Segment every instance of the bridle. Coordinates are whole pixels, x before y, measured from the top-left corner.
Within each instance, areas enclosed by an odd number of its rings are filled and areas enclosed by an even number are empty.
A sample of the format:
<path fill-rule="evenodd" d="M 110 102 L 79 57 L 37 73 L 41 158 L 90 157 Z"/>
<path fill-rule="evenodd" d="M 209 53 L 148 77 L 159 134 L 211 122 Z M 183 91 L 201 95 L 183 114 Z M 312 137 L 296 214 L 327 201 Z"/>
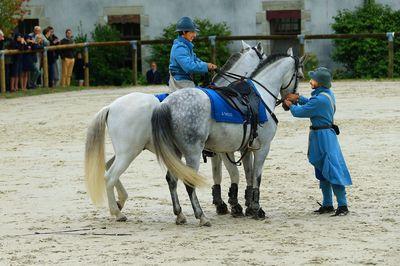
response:
<path fill-rule="evenodd" d="M 263 60 L 263 56 L 265 55 L 263 51 L 263 53 L 260 53 L 256 47 L 251 47 L 251 49 L 253 49 L 256 53 L 260 60 Z"/>
<path fill-rule="evenodd" d="M 226 71 L 223 71 L 219 69 L 215 69 L 216 73 L 220 75 L 226 80 L 229 81 L 224 77 L 228 77 L 237 80 L 249 80 L 257 84 L 263 88 L 267 93 L 273 97 L 276 101 L 275 107 L 280 105 L 283 101 L 283 99 L 280 99 L 276 96 L 265 86 L 258 81 L 251 77 L 246 77 L 241 75 Z M 289 82 L 286 86 L 283 86 L 280 88 L 280 92 L 287 89 L 292 84 L 294 80 L 295 82 L 294 93 L 296 93 L 298 88 L 299 78 L 301 77 L 299 74 L 299 67 L 303 68 L 303 66 L 300 60 L 297 56 L 289 56 L 294 59 L 295 63 L 293 74 Z M 276 116 L 273 112 L 263 100 L 261 100 L 261 101 L 273 119 L 276 123 L 277 125 L 279 121 Z M 259 53 L 259 52 L 256 48 L 252 47 L 252 49 L 256 51 L 260 59 L 262 59 L 263 54 Z"/>

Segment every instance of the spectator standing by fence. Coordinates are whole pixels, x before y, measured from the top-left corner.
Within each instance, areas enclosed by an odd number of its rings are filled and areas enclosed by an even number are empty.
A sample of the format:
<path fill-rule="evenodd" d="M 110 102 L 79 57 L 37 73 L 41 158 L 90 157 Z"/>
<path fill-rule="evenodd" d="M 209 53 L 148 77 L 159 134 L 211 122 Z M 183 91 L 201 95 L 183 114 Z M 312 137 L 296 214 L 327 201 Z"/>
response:
<path fill-rule="evenodd" d="M 28 53 L 30 54 L 23 54 L 22 57 L 22 64 L 21 83 L 21 87 L 23 91 L 27 89 L 28 85 L 29 75 L 30 72 L 34 70 L 34 63 L 36 55 L 37 54 Z M 35 49 L 36 44 L 32 36 L 26 34 L 25 38 L 26 44 L 26 48 L 27 50 L 31 50 Z"/>
<path fill-rule="evenodd" d="M 0 50 L 4 50 L 5 46 L 5 39 L 3 31 L 0 29 Z"/>
<path fill-rule="evenodd" d="M 75 60 L 74 57 L 74 53 L 73 49 L 66 49 L 61 51 L 62 65 L 62 69 L 61 86 L 63 86 L 61 87 L 70 86 L 70 83 L 74 65 Z M 65 38 L 61 40 L 61 45 L 72 44 L 74 43 L 72 31 L 71 29 L 67 29 L 66 32 L 66 36 Z"/>
<path fill-rule="evenodd" d="M 34 61 L 34 65 L 33 69 L 30 74 L 30 87 L 34 89 L 37 85 L 38 78 L 39 78 L 41 74 L 40 70 L 41 56 L 40 52 L 36 54 L 36 58 Z M 33 38 L 35 42 L 43 47 L 49 45 L 49 42 L 42 33 L 41 27 L 39 26 L 35 26 L 34 28 L 34 32 L 30 34 Z"/>
<path fill-rule="evenodd" d="M 150 65 L 151 69 L 147 71 L 146 75 L 147 83 L 150 84 L 161 84 L 162 82 L 161 74 L 160 73 L 157 69 L 157 65 L 156 62 L 152 61 Z"/>
<path fill-rule="evenodd" d="M 49 87 L 52 87 L 56 85 L 56 81 L 58 80 L 58 66 L 57 68 L 58 53 L 55 51 L 48 51 L 47 54 L 48 61 L 49 77 Z M 49 42 L 50 46 L 58 45 L 60 42 L 58 38 L 54 34 L 54 28 L 50 26 L 49 26 L 43 32 L 46 38 Z"/>
<path fill-rule="evenodd" d="M 76 56 L 76 60 L 74 66 L 74 70 L 75 80 L 78 82 L 79 86 L 83 86 L 84 84 L 84 70 L 86 66 L 85 65 L 81 52 L 78 52 Z"/>
<path fill-rule="evenodd" d="M 23 55 L 21 54 L 17 54 L 12 56 L 11 67 L 11 81 L 10 88 L 11 92 L 18 91 L 19 87 L 19 81 L 21 81 L 21 85 L 22 83 L 22 79 L 20 80 L 21 76 L 22 72 L 22 65 Z M 24 39 L 19 33 L 15 33 L 13 41 L 11 44 L 11 48 L 13 49 L 20 50 L 24 50 L 26 46 L 26 43 Z"/>

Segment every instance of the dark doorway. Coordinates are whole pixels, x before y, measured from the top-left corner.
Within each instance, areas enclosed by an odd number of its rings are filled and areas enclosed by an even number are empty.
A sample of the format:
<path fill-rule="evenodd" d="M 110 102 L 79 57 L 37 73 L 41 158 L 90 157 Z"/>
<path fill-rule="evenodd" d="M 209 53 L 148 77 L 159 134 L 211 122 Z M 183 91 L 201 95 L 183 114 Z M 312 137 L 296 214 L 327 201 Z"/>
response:
<path fill-rule="evenodd" d="M 275 11 L 266 11 L 266 17 L 270 24 L 270 33 L 273 35 L 297 35 L 301 34 L 301 10 L 277 10 Z M 271 50 L 272 53 L 285 53 L 289 47 L 292 47 L 295 54 L 299 55 L 299 48 L 300 50 L 298 39 L 294 40 L 279 40 L 271 41 L 272 45 Z"/>
<path fill-rule="evenodd" d="M 23 35 L 32 33 L 34 29 L 34 27 L 39 25 L 39 19 L 25 19 L 21 21 L 20 21 L 17 27 L 17 31 L 21 34 L 23 34 Z"/>
<path fill-rule="evenodd" d="M 117 29 L 121 34 L 121 39 L 130 41 L 133 40 L 140 40 L 141 33 L 140 30 L 140 15 L 113 15 L 108 17 L 108 24 Z M 124 59 L 124 66 L 128 68 L 132 68 L 131 52 Z M 139 45 L 137 52 L 138 58 L 138 72 L 141 72 L 142 68 L 141 63 L 142 58 L 141 57 L 141 50 Z"/>

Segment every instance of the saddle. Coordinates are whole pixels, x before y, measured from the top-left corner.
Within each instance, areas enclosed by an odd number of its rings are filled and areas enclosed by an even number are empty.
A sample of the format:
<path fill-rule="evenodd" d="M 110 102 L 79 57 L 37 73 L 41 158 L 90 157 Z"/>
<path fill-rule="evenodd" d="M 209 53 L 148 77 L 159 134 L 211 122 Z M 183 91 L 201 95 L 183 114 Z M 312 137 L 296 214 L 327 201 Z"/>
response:
<path fill-rule="evenodd" d="M 244 131 L 242 143 L 240 149 L 246 148 L 253 149 L 259 149 L 252 146 L 254 140 L 258 135 L 257 128 L 260 123 L 259 118 L 259 107 L 261 100 L 260 96 L 256 92 L 253 88 L 252 84 L 244 80 L 239 80 L 232 83 L 226 87 L 209 86 L 209 88 L 214 90 L 231 106 L 240 112 L 244 118 L 245 121 L 243 125 Z M 247 128 L 249 124 L 251 125 L 250 130 L 250 134 L 249 139 L 247 143 L 245 143 Z"/>

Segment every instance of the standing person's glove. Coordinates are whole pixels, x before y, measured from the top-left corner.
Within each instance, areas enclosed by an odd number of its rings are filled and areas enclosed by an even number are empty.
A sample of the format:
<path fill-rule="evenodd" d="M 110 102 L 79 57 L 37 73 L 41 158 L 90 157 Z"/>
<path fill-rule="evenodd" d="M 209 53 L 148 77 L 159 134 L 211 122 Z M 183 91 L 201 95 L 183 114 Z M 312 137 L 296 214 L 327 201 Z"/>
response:
<path fill-rule="evenodd" d="M 286 111 L 290 110 L 290 107 L 293 103 L 289 100 L 285 99 L 282 104 L 283 109 Z"/>
<path fill-rule="evenodd" d="M 208 67 L 208 70 L 212 71 L 213 70 L 217 69 L 217 66 L 216 65 L 211 63 L 207 63 Z"/>
<path fill-rule="evenodd" d="M 286 100 L 287 100 L 295 104 L 296 103 L 297 103 L 300 96 L 298 95 L 300 94 L 288 94 L 285 99 Z"/>

